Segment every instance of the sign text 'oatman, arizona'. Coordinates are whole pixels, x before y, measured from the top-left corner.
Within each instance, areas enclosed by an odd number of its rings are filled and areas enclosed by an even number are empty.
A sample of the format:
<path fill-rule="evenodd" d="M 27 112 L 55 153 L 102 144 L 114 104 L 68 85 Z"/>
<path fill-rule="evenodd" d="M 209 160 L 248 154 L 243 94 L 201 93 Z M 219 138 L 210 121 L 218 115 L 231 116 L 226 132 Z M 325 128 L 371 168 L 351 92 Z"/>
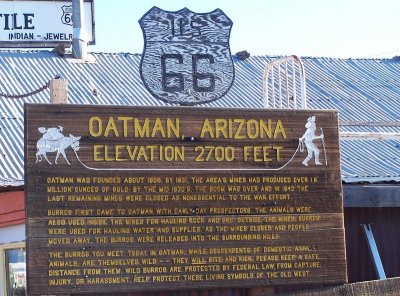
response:
<path fill-rule="evenodd" d="M 346 281 L 346 270 L 338 136 L 337 111 L 297 110 L 254 110 L 181 107 L 175 108 L 51 105 L 27 104 L 25 108 L 25 182 L 27 222 L 28 282 L 29 295 L 137 291 L 194 288 L 279 285 L 306 283 L 342 283 Z"/>

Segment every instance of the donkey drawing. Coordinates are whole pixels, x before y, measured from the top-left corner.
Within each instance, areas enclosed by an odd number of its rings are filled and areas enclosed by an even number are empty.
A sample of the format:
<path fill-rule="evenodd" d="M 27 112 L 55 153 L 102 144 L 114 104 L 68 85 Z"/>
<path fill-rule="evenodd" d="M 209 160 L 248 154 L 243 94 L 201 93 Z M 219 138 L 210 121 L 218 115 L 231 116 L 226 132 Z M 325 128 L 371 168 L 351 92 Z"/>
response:
<path fill-rule="evenodd" d="M 71 147 L 75 151 L 79 151 L 79 141 L 82 137 L 76 137 L 70 134 L 69 137 L 61 136 L 56 139 L 46 139 L 46 137 L 42 137 L 37 141 L 37 145 L 36 162 L 40 162 L 44 158 L 50 165 L 52 164 L 47 157 L 47 153 L 53 152 L 57 152 L 55 159 L 55 165 L 57 162 L 60 152 L 64 158 L 69 166 L 70 164 L 65 153 L 65 149 Z"/>

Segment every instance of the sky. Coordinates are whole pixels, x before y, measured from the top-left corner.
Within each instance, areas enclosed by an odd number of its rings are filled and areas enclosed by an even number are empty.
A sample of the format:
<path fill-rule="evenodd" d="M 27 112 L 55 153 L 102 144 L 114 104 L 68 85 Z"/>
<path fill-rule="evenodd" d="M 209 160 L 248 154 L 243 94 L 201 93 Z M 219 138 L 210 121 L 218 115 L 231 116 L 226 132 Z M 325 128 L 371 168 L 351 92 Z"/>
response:
<path fill-rule="evenodd" d="M 118 52 L 143 53 L 143 35 L 138 21 L 151 7 L 156 6 L 167 11 L 176 11 L 186 7 L 194 12 L 203 13 L 212 11 L 217 8 L 221 8 L 233 22 L 230 40 L 230 46 L 232 54 L 246 49 L 252 56 L 259 55 L 275 55 L 284 56 L 294 54 L 300 56 L 347 58 L 391 58 L 400 54 L 400 0 L 394 0 L 246 0 L 111 0 L 95 0 L 95 23 L 96 45 L 89 46 L 88 51 L 93 52 Z"/>

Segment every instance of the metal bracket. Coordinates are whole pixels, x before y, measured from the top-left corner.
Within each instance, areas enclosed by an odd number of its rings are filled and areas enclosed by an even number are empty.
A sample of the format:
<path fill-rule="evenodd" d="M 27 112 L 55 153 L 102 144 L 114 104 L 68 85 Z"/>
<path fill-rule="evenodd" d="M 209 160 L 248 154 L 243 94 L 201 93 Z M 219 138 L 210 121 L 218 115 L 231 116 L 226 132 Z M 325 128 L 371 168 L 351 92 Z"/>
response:
<path fill-rule="evenodd" d="M 364 233 L 368 243 L 370 253 L 373 259 L 375 270 L 378 276 L 378 279 L 386 279 L 386 275 L 383 266 L 379 253 L 374 237 L 371 226 L 371 224 L 361 224 L 362 228 L 363 226 Z"/>
<path fill-rule="evenodd" d="M 302 109 L 307 109 L 306 92 L 305 69 L 303 64 L 299 57 L 292 55 L 272 61 L 265 66 L 263 77 L 263 86 L 264 94 L 263 98 L 264 108 L 298 108 L 297 99 L 297 92 L 300 91 L 300 101 Z M 296 84 L 296 76 L 299 80 L 300 86 L 299 90 Z M 278 99 L 275 98 L 275 91 L 278 91 Z M 271 98 L 269 94 L 269 88 L 272 91 Z M 286 94 L 286 100 L 282 97 Z M 276 75 L 277 79 L 274 79 Z"/>

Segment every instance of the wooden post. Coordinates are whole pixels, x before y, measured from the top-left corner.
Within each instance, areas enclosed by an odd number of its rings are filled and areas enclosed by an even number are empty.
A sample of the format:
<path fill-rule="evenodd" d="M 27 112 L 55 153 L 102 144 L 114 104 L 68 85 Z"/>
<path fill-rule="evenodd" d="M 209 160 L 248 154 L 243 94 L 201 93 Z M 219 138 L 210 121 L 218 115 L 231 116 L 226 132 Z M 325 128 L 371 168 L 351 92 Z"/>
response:
<path fill-rule="evenodd" d="M 374 281 L 353 283 L 335 287 L 326 288 L 322 288 L 314 290 L 309 291 L 292 293 L 288 294 L 282 294 L 282 296 L 286 295 L 295 296 L 356 296 L 360 295 L 365 296 L 376 296 L 380 295 L 391 296 L 395 296 L 399 295 L 400 287 L 400 277 L 382 280 L 378 280 Z"/>
<path fill-rule="evenodd" d="M 67 80 L 61 79 L 54 79 L 50 81 L 50 102 L 53 104 L 67 104 L 68 102 Z"/>

